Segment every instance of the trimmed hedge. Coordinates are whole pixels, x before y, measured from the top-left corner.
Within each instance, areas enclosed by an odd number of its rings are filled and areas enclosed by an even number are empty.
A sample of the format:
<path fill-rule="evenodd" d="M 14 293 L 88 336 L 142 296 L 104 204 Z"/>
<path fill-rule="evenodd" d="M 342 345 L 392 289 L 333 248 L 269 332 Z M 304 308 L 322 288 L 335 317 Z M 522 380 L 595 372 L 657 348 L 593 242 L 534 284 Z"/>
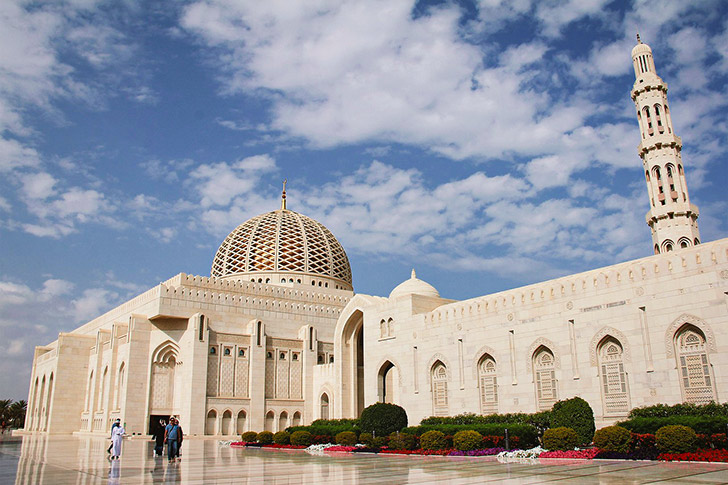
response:
<path fill-rule="evenodd" d="M 696 433 L 712 435 L 712 434 L 725 433 L 728 422 L 728 417 L 722 416 L 697 416 L 676 415 L 664 417 L 637 417 L 617 424 L 635 433 L 642 434 L 655 434 L 658 430 L 664 426 L 673 425 L 680 425 L 692 428 Z"/>
<path fill-rule="evenodd" d="M 442 432 L 435 430 L 430 430 L 422 434 L 420 438 L 420 447 L 425 450 L 436 450 L 445 449 L 447 446 L 447 441 L 444 434 Z"/>
<path fill-rule="evenodd" d="M 406 411 L 400 406 L 393 404 L 379 402 L 367 407 L 362 411 L 359 424 L 362 431 L 371 432 L 379 436 L 386 436 L 394 432 L 400 431 L 407 426 L 408 422 Z"/>
<path fill-rule="evenodd" d="M 317 419 L 310 424 L 313 426 L 336 427 L 342 427 L 358 428 L 360 419 Z"/>
<path fill-rule="evenodd" d="M 661 418 L 673 416 L 723 416 L 728 417 L 728 403 L 719 404 L 713 403 L 702 405 L 698 405 L 690 403 L 683 403 L 674 405 L 658 404 L 656 405 L 632 409 L 629 414 L 629 418 Z"/>
<path fill-rule="evenodd" d="M 263 444 L 271 444 L 273 441 L 273 433 L 269 431 L 262 431 L 257 434 L 256 439 L 257 442 Z"/>
<path fill-rule="evenodd" d="M 347 446 L 354 446 L 357 442 L 357 436 L 354 432 L 350 431 L 344 431 L 339 433 L 335 436 L 335 440 L 336 444 Z"/>
<path fill-rule="evenodd" d="M 415 448 L 417 443 L 417 439 L 414 435 L 398 432 L 390 434 L 388 442 L 388 448 L 396 450 L 411 450 Z"/>
<path fill-rule="evenodd" d="M 544 411 L 542 412 L 530 414 L 526 413 L 512 413 L 502 414 L 480 415 L 469 413 L 454 416 L 444 417 L 431 417 L 423 419 L 419 425 L 478 425 L 502 423 L 503 424 L 524 424 L 533 426 L 541 432 L 551 426 L 551 411 Z"/>
<path fill-rule="evenodd" d="M 694 452 L 697 448 L 696 444 L 697 438 L 695 431 L 687 426 L 677 425 L 669 425 L 659 429 L 656 434 L 656 447 L 663 453 L 683 453 Z"/>
<path fill-rule="evenodd" d="M 307 431 L 316 436 L 327 436 L 333 438 L 338 434 L 345 431 L 351 431 L 358 435 L 360 430 L 349 425 L 342 424 L 340 425 L 322 425 L 300 426 L 290 427 L 285 430 L 291 433 L 298 431 Z"/>
<path fill-rule="evenodd" d="M 246 442 L 255 442 L 257 437 L 258 432 L 251 431 L 246 432 L 242 433 L 241 437 L 241 441 Z"/>
<path fill-rule="evenodd" d="M 561 450 L 559 451 L 573 450 L 579 443 L 580 438 L 578 434 L 574 429 L 567 427 L 557 427 L 546 430 L 543 435 L 543 445 L 548 450 Z"/>
<path fill-rule="evenodd" d="M 470 430 L 460 430 L 453 437 L 453 447 L 460 451 L 469 451 L 482 448 L 483 436 L 476 431 Z"/>
<path fill-rule="evenodd" d="M 578 434 L 580 445 L 587 445 L 591 443 L 595 432 L 595 425 L 593 411 L 588 402 L 583 399 L 578 397 L 568 399 L 559 401 L 554 404 L 551 411 L 551 428 L 567 427 L 573 429 Z"/>
<path fill-rule="evenodd" d="M 294 445 L 301 446 L 307 446 L 311 445 L 312 441 L 312 436 L 310 432 L 303 430 L 299 430 L 292 433 L 290 437 L 290 443 Z"/>
<path fill-rule="evenodd" d="M 607 426 L 596 431 L 594 435 L 594 445 L 601 450 L 615 452 L 626 453 L 630 451 L 630 445 L 632 441 L 631 433 L 627 429 L 620 426 Z"/>
<path fill-rule="evenodd" d="M 445 435 L 454 436 L 458 431 L 467 430 L 476 431 L 484 436 L 499 436 L 503 437 L 505 434 L 504 429 L 508 428 L 510 437 L 517 437 L 519 446 L 523 448 L 529 448 L 538 445 L 538 431 L 534 426 L 525 424 L 507 423 L 497 424 L 494 423 L 490 424 L 474 424 L 470 425 L 458 424 L 424 425 L 409 427 L 402 430 L 404 432 L 420 436 L 429 431 L 436 430 L 441 432 Z"/>
<path fill-rule="evenodd" d="M 276 432 L 273 436 L 273 442 L 280 445 L 286 445 L 290 444 L 290 433 L 289 433 L 285 431 L 278 431 L 280 432 Z"/>

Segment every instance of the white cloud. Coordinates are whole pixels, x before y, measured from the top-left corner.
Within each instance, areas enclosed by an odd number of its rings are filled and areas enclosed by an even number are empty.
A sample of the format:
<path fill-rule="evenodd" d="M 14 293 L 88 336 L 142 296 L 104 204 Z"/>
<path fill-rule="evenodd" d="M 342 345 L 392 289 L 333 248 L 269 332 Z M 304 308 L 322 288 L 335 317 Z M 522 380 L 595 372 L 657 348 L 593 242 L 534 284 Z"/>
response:
<path fill-rule="evenodd" d="M 56 185 L 57 181 L 53 176 L 45 172 L 39 172 L 35 173 L 27 174 L 21 176 L 22 187 L 22 191 L 25 197 L 32 199 L 46 199 L 55 194 L 54 186 Z"/>
<path fill-rule="evenodd" d="M 83 291 L 82 296 L 70 302 L 73 316 L 76 321 L 84 321 L 95 317 L 110 309 L 113 303 L 119 300 L 119 294 L 102 288 L 92 288 Z"/>
<path fill-rule="evenodd" d="M 230 164 L 223 162 L 206 165 L 200 165 L 191 172 L 190 176 L 197 190 L 201 195 L 201 205 L 206 208 L 216 205 L 221 206 L 227 205 L 237 196 L 251 192 L 258 184 L 262 175 L 276 170 L 275 160 L 268 155 L 258 155 L 239 160 Z"/>

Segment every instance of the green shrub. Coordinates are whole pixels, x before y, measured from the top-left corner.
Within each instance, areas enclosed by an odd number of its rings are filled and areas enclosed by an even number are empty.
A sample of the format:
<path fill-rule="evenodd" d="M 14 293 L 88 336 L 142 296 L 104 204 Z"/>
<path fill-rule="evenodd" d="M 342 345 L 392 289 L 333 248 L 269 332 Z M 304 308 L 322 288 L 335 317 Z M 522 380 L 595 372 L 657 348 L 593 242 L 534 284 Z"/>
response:
<path fill-rule="evenodd" d="M 338 433 L 335 437 L 335 442 L 340 445 L 349 446 L 354 446 L 357 442 L 357 437 L 355 433 L 351 431 L 345 431 Z"/>
<path fill-rule="evenodd" d="M 460 430 L 453 437 L 453 444 L 456 449 L 462 451 L 468 451 L 478 449 L 482 447 L 483 437 L 481 434 L 476 431 L 470 430 Z"/>
<path fill-rule="evenodd" d="M 416 444 L 416 437 L 410 434 L 399 432 L 391 433 L 389 437 L 388 444 L 389 448 L 397 450 L 411 450 L 415 448 Z"/>
<path fill-rule="evenodd" d="M 290 437 L 290 444 L 298 446 L 307 446 L 311 445 L 312 440 L 312 436 L 310 432 L 305 430 L 299 430 L 292 433 Z"/>
<path fill-rule="evenodd" d="M 715 403 L 700 405 L 689 403 L 682 403 L 674 405 L 658 404 L 656 405 L 632 409 L 629 414 L 629 418 L 635 418 L 639 417 L 646 418 L 661 418 L 675 416 L 719 416 L 728 417 L 728 403 L 719 404 Z"/>
<path fill-rule="evenodd" d="M 489 424 L 457 425 L 453 424 L 429 425 L 423 425 L 405 428 L 403 432 L 414 434 L 420 436 L 429 431 L 436 430 L 441 432 L 446 435 L 453 436 L 459 431 L 464 430 L 474 430 L 484 436 L 498 436 L 503 437 L 505 434 L 504 429 L 508 429 L 510 438 L 518 438 L 518 446 L 524 448 L 529 448 L 535 446 L 539 443 L 538 438 L 538 431 L 534 426 L 526 424 L 506 423 L 491 423 Z M 512 446 L 515 441 L 511 441 Z"/>
<path fill-rule="evenodd" d="M 344 431 L 354 431 L 358 436 L 360 429 L 349 424 L 340 424 L 336 425 L 332 424 L 333 425 L 322 425 L 300 426 L 290 427 L 285 430 L 291 433 L 300 430 L 308 431 L 315 436 L 328 436 L 332 438 L 331 442 L 337 434 Z"/>
<path fill-rule="evenodd" d="M 630 445 L 632 440 L 630 431 L 623 427 L 619 426 L 607 426 L 596 431 L 594 435 L 594 445 L 598 448 L 607 451 L 626 453 L 630 451 Z"/>
<path fill-rule="evenodd" d="M 352 429 L 359 427 L 359 419 L 316 419 L 311 424 L 312 426 L 333 427 L 347 427 Z"/>
<path fill-rule="evenodd" d="M 445 437 L 444 433 L 436 430 L 432 430 L 424 433 L 420 436 L 420 448 L 427 450 L 434 450 L 445 449 L 447 446 L 447 441 Z"/>
<path fill-rule="evenodd" d="M 286 445 L 290 444 L 290 433 L 289 433 L 285 431 L 279 431 L 273 435 L 273 442 L 280 445 Z"/>
<path fill-rule="evenodd" d="M 381 448 L 385 446 L 388 446 L 388 441 L 386 437 L 382 436 L 378 436 L 372 438 L 370 446 L 373 448 Z"/>
<path fill-rule="evenodd" d="M 244 442 L 255 442 L 257 437 L 257 433 L 253 431 L 249 431 L 242 434 L 241 439 Z"/>
<path fill-rule="evenodd" d="M 386 436 L 393 432 L 399 431 L 403 428 L 407 426 L 407 415 L 405 410 L 398 405 L 386 403 L 376 403 L 365 408 L 362 412 L 360 419 L 360 426 L 362 431 L 371 432 L 379 436 Z"/>
<path fill-rule="evenodd" d="M 565 427 L 569 427 L 576 431 L 579 438 L 579 445 L 588 445 L 592 441 L 595 430 L 595 425 L 593 411 L 588 403 L 583 398 L 575 397 L 570 399 L 559 401 L 554 404 L 551 413 L 551 422 L 550 424 L 552 428 Z"/>
<path fill-rule="evenodd" d="M 546 430 L 543 435 L 543 443 L 545 448 L 549 450 L 562 450 L 560 451 L 573 450 L 579 443 L 579 437 L 577 433 L 574 429 L 566 427 L 557 427 Z"/>
<path fill-rule="evenodd" d="M 371 447 L 371 442 L 373 438 L 372 434 L 364 432 L 359 435 L 359 440 L 358 438 L 359 443 L 363 444 L 369 447 Z"/>
<path fill-rule="evenodd" d="M 634 433 L 643 434 L 655 434 L 657 430 L 664 426 L 671 425 L 681 425 L 691 427 L 697 434 L 706 434 L 711 435 L 725 432 L 728 421 L 728 417 L 722 416 L 696 415 L 694 416 L 686 415 L 675 415 L 664 417 L 636 417 L 617 424 L 626 428 Z"/>
<path fill-rule="evenodd" d="M 541 431 L 550 427 L 551 415 L 550 410 L 531 414 L 523 413 L 514 413 L 500 414 L 480 415 L 469 413 L 448 417 L 431 417 L 423 419 L 420 423 L 421 426 L 438 425 L 475 425 L 496 424 L 500 423 L 505 424 L 524 424 L 533 426 Z"/>
<path fill-rule="evenodd" d="M 258 433 L 256 437 L 256 441 L 259 443 L 264 444 L 271 444 L 273 441 L 273 433 L 269 431 L 263 431 L 259 433 Z"/>
<path fill-rule="evenodd" d="M 696 444 L 697 438 L 695 431 L 687 426 L 677 425 L 669 425 L 661 428 L 655 433 L 656 442 L 656 446 L 662 453 L 679 453 L 694 452 L 697 448 Z"/>

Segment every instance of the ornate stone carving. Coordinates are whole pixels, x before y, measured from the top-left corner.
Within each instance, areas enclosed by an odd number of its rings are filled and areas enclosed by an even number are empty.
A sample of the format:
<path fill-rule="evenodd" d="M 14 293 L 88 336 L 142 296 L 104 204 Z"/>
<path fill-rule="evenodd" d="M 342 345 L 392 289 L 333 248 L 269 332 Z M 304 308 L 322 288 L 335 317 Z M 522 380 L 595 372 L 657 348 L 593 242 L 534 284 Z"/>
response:
<path fill-rule="evenodd" d="M 496 373 L 502 374 L 500 366 L 502 363 L 500 356 L 493 348 L 486 345 L 481 347 L 475 354 L 472 359 L 472 368 L 473 378 L 476 379 L 478 378 L 478 364 L 480 360 L 485 354 L 489 354 L 496 362 Z"/>
<path fill-rule="evenodd" d="M 631 354 L 627 338 L 621 331 L 609 326 L 604 326 L 592 338 L 589 346 L 591 366 L 598 366 L 597 349 L 598 345 L 606 336 L 610 336 L 619 341 L 623 351 L 622 357 L 624 362 L 631 362 Z"/>
<path fill-rule="evenodd" d="M 566 308 L 569 310 L 573 309 L 573 305 L 574 306 L 572 301 L 568 301 L 566 304 Z"/>
<path fill-rule="evenodd" d="M 559 356 L 556 351 L 556 345 L 551 341 L 543 337 L 540 337 L 534 341 L 529 348 L 526 358 L 525 362 L 528 363 L 527 367 L 527 371 L 530 375 L 533 371 L 533 355 L 537 349 L 541 346 L 548 348 L 552 353 L 554 357 L 554 369 L 560 369 L 560 360 Z"/>
<path fill-rule="evenodd" d="M 712 330 L 708 324 L 703 320 L 696 316 L 688 314 L 682 314 L 670 324 L 665 333 L 665 344 L 667 357 L 674 357 L 674 338 L 677 331 L 685 324 L 689 324 L 693 325 L 701 330 L 705 336 L 706 340 L 706 349 L 708 353 L 714 353 L 717 351 L 715 338 Z"/>
<path fill-rule="evenodd" d="M 430 359 L 427 364 L 426 369 L 428 373 L 428 380 L 431 381 L 431 372 L 432 368 L 436 361 L 441 361 L 445 365 L 447 372 L 447 380 L 450 381 L 452 380 L 453 369 L 450 364 L 448 359 L 443 355 L 439 353 L 435 353 Z"/>

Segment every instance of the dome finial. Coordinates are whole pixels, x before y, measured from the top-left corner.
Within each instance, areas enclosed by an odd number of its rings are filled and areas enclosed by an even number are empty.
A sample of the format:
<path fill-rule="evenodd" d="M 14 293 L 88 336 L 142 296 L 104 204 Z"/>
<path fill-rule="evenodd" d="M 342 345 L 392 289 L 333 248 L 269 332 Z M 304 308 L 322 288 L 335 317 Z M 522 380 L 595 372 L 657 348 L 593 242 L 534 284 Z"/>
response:
<path fill-rule="evenodd" d="M 642 42 L 640 36 L 641 35 L 637 32 L 636 36 L 638 44 L 641 44 Z"/>
<path fill-rule="evenodd" d="M 284 179 L 283 184 L 281 207 L 281 210 L 287 210 L 286 205 L 286 187 L 287 179 Z"/>
<path fill-rule="evenodd" d="M 416 277 L 416 273 L 414 267 L 411 272 L 411 279 L 415 279 Z"/>

